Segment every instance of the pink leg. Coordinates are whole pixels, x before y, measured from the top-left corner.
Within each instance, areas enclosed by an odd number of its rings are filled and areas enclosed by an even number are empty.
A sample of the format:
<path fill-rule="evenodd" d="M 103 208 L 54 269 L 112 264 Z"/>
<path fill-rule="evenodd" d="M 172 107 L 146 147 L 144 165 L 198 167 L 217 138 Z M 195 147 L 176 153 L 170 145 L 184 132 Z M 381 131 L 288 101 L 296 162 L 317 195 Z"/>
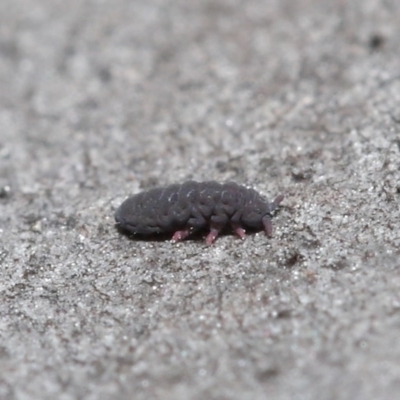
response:
<path fill-rule="evenodd" d="M 245 230 L 237 224 L 232 223 L 232 228 L 237 235 L 238 235 L 240 239 L 244 240 L 246 237 Z"/>
<path fill-rule="evenodd" d="M 263 219 L 262 221 L 266 235 L 270 237 L 272 236 L 272 226 L 271 217 L 270 215 L 266 215 Z M 272 213 L 277 208 L 284 198 L 284 195 L 281 194 L 276 197 L 272 203 L 270 203 L 270 212 Z"/>
<path fill-rule="evenodd" d="M 267 236 L 271 237 L 272 235 L 272 225 L 271 218 L 269 216 L 265 216 L 263 219 L 263 223 L 265 232 Z"/>
<path fill-rule="evenodd" d="M 208 245 L 212 245 L 215 240 L 216 239 L 218 235 L 220 230 L 214 227 L 212 227 L 211 226 L 210 231 L 206 238 L 206 244 Z"/>
<path fill-rule="evenodd" d="M 171 241 L 175 243 L 179 241 L 181 241 L 185 239 L 190 234 L 190 230 L 188 229 L 184 229 L 186 230 L 176 231 L 173 235 Z"/>

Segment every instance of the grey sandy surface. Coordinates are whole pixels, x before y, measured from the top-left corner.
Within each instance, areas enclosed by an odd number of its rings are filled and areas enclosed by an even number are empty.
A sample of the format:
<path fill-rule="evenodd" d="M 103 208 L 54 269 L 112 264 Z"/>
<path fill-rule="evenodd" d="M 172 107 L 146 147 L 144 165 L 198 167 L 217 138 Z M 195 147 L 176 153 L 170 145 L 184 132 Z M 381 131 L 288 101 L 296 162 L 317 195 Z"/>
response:
<path fill-rule="evenodd" d="M 165 399 L 183 400 L 218 399 L 396 399 L 400 390 L 400 56 L 400 5 L 399 1 L 241 0 L 102 1 L 4 0 L 0 1 L 0 399 Z M 116 232 L 112 213 L 127 196 L 151 187 L 189 179 L 233 181 L 253 187 L 270 198 L 284 192 L 286 197 L 274 219 L 274 238 L 257 233 L 242 241 L 230 234 L 220 237 L 213 246 L 206 246 L 201 238 L 173 245 L 169 240 L 136 241 Z"/>

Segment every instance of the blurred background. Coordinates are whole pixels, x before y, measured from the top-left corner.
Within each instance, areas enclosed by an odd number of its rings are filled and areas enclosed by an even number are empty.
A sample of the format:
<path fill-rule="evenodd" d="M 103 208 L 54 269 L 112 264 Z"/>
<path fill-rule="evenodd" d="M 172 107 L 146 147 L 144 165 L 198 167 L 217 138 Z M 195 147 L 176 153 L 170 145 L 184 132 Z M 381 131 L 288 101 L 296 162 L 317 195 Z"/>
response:
<path fill-rule="evenodd" d="M 400 3 L 393 0 L 246 0 L 112 0 L 1 0 L 0 9 L 0 288 L 3 299 L 0 306 L 0 399 L 247 399 L 394 399 L 399 392 L 399 291 L 400 101 Z M 255 188 L 270 198 L 285 192 L 285 200 L 274 221 L 275 235 L 270 241 L 261 234 L 250 235 L 244 243 L 227 234 L 210 247 L 194 239 L 175 246 L 168 241 L 135 241 L 117 234 L 112 213 L 124 198 L 141 190 L 189 179 L 226 181 L 232 180 Z"/>

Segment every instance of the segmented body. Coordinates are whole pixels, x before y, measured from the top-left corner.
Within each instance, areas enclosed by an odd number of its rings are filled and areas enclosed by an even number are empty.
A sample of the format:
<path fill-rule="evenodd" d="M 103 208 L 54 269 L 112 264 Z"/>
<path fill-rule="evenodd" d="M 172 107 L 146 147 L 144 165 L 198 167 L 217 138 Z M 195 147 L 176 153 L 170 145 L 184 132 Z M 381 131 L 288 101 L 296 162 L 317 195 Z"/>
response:
<path fill-rule="evenodd" d="M 283 199 L 283 195 L 278 196 L 274 201 L 270 203 L 256 191 L 237 184 L 233 182 L 219 183 L 213 181 L 201 182 L 189 181 L 182 184 L 175 184 L 165 187 L 151 189 L 137 194 L 124 201 L 115 213 L 115 219 L 119 227 L 133 234 L 146 235 L 171 232 L 173 241 L 183 240 L 191 233 L 208 227 L 210 231 L 206 239 L 207 244 L 212 244 L 222 229 L 229 225 L 240 238 L 245 239 L 245 229 L 259 230 L 264 229 L 267 235 L 271 235 L 272 231 L 271 218 L 274 211 Z"/>

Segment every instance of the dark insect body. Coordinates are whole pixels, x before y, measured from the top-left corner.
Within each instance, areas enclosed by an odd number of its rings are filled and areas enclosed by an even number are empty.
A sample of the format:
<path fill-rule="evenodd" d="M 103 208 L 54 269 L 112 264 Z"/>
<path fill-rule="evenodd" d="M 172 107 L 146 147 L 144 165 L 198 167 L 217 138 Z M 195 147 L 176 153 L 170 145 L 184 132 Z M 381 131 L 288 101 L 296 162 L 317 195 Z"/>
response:
<path fill-rule="evenodd" d="M 115 219 L 118 227 L 133 234 L 148 235 L 172 232 L 172 241 L 176 242 L 184 239 L 192 233 L 208 227 L 209 232 L 206 238 L 206 244 L 212 244 L 223 229 L 230 225 L 233 230 L 241 239 L 245 239 L 245 227 L 254 230 L 264 230 L 269 237 L 272 233 L 271 215 L 283 199 L 283 195 L 277 196 L 271 204 L 256 191 L 237 184 L 233 182 L 219 183 L 214 181 L 202 182 L 189 181 L 182 184 L 175 184 L 165 187 L 151 189 L 137 194 L 124 201 L 115 213 Z"/>

